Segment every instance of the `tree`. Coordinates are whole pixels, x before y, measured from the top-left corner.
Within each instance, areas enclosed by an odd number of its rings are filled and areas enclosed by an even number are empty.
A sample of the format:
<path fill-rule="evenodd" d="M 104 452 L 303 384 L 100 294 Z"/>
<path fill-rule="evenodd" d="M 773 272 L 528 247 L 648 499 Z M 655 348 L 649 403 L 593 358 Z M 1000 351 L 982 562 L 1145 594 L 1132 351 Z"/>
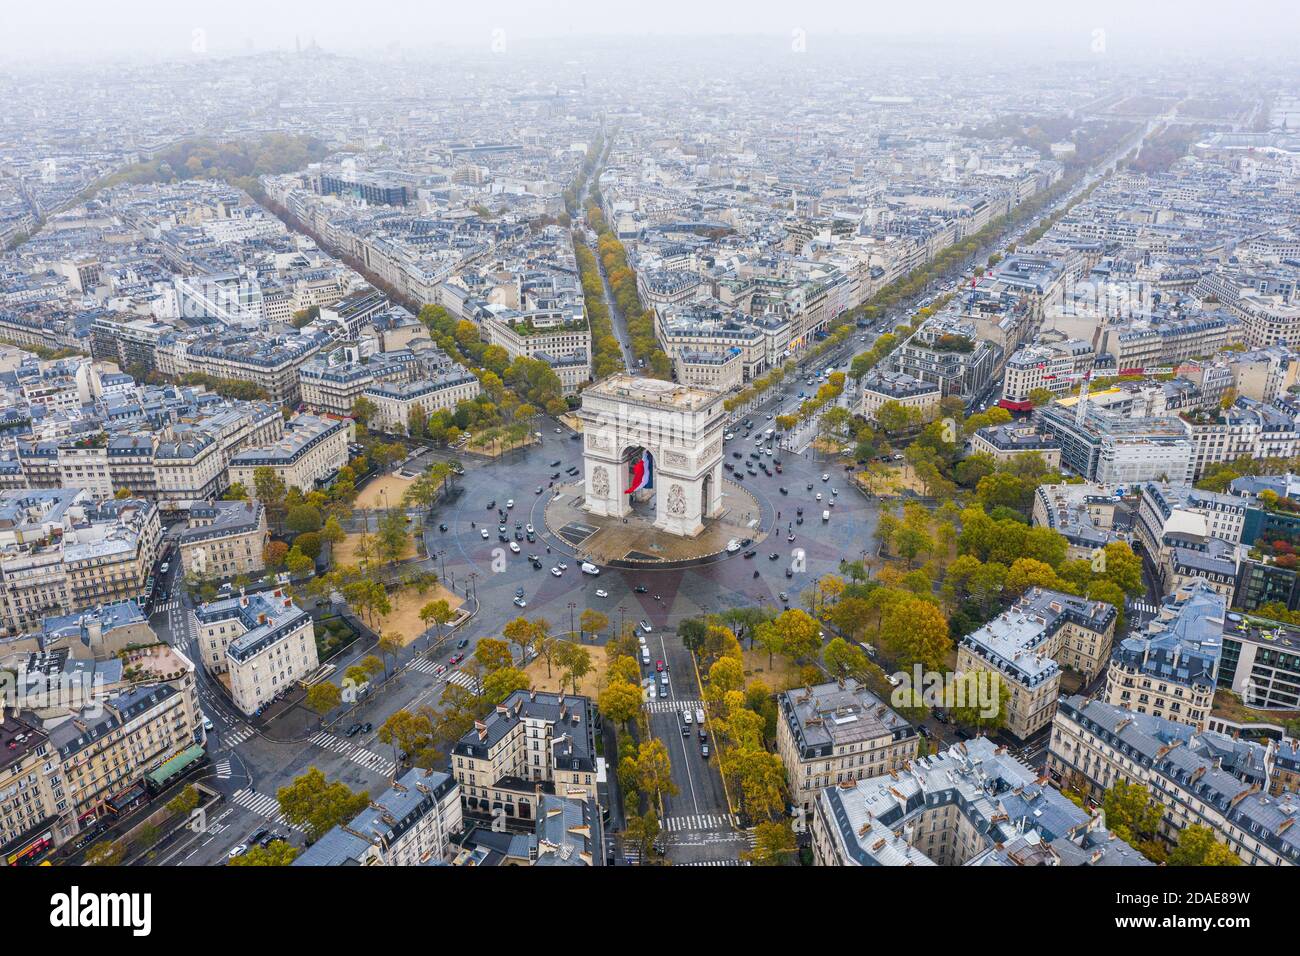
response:
<path fill-rule="evenodd" d="M 501 703 L 513 693 L 519 690 L 530 690 L 531 682 L 524 672 L 514 667 L 504 667 L 488 675 L 483 682 L 483 695 L 491 706 Z"/>
<path fill-rule="evenodd" d="M 287 490 L 285 483 L 277 470 L 270 466 L 259 466 L 254 469 L 254 492 L 256 497 L 269 510 L 279 509 L 283 504 Z"/>
<path fill-rule="evenodd" d="M 191 785 L 182 790 L 179 794 L 166 804 L 167 811 L 174 815 L 188 817 L 199 805 L 201 801 L 198 789 Z"/>
<path fill-rule="evenodd" d="M 842 638 L 836 637 L 827 644 L 823 651 L 823 659 L 828 670 L 836 677 L 852 677 L 860 681 L 864 680 L 874 667 L 864 650 L 850 644 Z"/>
<path fill-rule="evenodd" d="M 322 528 L 323 522 L 319 509 L 307 504 L 301 504 L 287 509 L 285 517 L 285 525 L 287 529 L 299 534 L 318 531 Z"/>
<path fill-rule="evenodd" d="M 369 792 L 355 793 L 342 782 L 329 783 L 319 769 L 313 766 L 305 773 L 294 779 L 291 784 L 278 790 L 277 796 L 284 819 L 290 825 L 302 828 L 308 837 L 312 843 L 333 827 L 348 821 L 364 810 L 369 804 Z"/>
<path fill-rule="evenodd" d="M 321 532 L 321 536 L 323 540 L 329 543 L 332 547 L 336 546 L 346 538 L 346 533 L 335 515 L 331 515 L 325 522 Z"/>
<path fill-rule="evenodd" d="M 520 651 L 519 658 L 521 663 L 526 660 L 527 650 L 533 643 L 537 635 L 537 629 L 534 623 L 523 617 L 517 617 L 505 625 L 502 632 L 503 636 L 511 644 L 518 647 Z"/>
<path fill-rule="evenodd" d="M 618 680 L 610 683 L 600 694 L 598 700 L 599 710 L 607 717 L 623 725 L 625 730 L 640 711 L 642 703 L 642 692 L 637 685 L 622 680 Z"/>
<path fill-rule="evenodd" d="M 289 550 L 288 545 L 284 542 L 276 540 L 271 540 L 263 547 L 263 560 L 266 567 L 271 570 L 278 570 L 283 566 Z"/>
<path fill-rule="evenodd" d="M 781 635 L 782 653 L 792 661 L 820 656 L 821 646 L 821 630 L 818 621 L 802 610 L 794 608 L 783 612 L 774 619 L 773 624 Z"/>
<path fill-rule="evenodd" d="M 363 426 L 368 426 L 378 409 L 372 400 L 364 397 L 358 397 L 354 402 L 350 417 Z"/>
<path fill-rule="evenodd" d="M 427 628 L 432 623 L 436 629 L 436 646 L 441 646 L 443 639 L 443 627 L 454 619 L 455 615 L 446 599 L 439 599 L 424 605 L 419 613 L 420 618 Z"/>
<path fill-rule="evenodd" d="M 124 862 L 126 855 L 126 844 L 122 841 L 105 840 L 92 845 L 85 854 L 85 863 L 94 866 L 118 866 Z"/>
<path fill-rule="evenodd" d="M 304 553 L 295 545 L 285 556 L 284 564 L 286 569 L 292 577 L 297 578 L 303 577 L 311 573 L 315 567 L 315 563 L 313 559 Z"/>
<path fill-rule="evenodd" d="M 1107 827 L 1119 837 L 1139 849 L 1143 854 L 1160 863 L 1166 855 L 1158 837 L 1159 828 L 1163 815 L 1163 809 L 1159 803 L 1153 800 L 1147 787 L 1118 778 L 1105 793 L 1103 805 Z"/>
<path fill-rule="evenodd" d="M 405 710 L 399 710 L 391 714 L 379 728 L 376 736 L 381 742 L 393 746 L 394 764 L 400 764 L 402 751 L 409 756 L 433 748 L 433 723 L 426 713 L 415 713 Z"/>
<path fill-rule="evenodd" d="M 385 678 L 388 674 L 388 661 L 390 657 L 395 657 L 405 645 L 402 635 L 385 630 L 380 636 L 376 646 L 381 656 L 383 662 Z"/>
<path fill-rule="evenodd" d="M 306 696 L 307 706 L 322 717 L 342 702 L 342 691 L 338 686 L 327 681 L 323 681 L 310 687 Z"/>
<path fill-rule="evenodd" d="M 574 694 L 578 694 L 578 685 L 582 678 L 591 671 L 592 666 L 590 652 L 586 648 L 568 641 L 558 641 L 557 646 L 556 660 L 562 670 L 561 689 L 566 681 L 570 681 Z"/>
<path fill-rule="evenodd" d="M 596 636 L 610 625 L 609 617 L 596 609 L 584 609 L 579 619 L 580 637 L 582 633 L 591 633 Z"/>
<path fill-rule="evenodd" d="M 1005 726 L 1010 704 L 1010 690 L 998 671 L 986 669 L 951 675 L 958 698 L 964 701 L 963 706 L 953 706 L 950 710 L 950 716 L 955 723 L 975 730 L 988 732 Z M 985 689 L 993 691 L 993 700 L 982 699 L 980 692 L 982 681 Z"/>
<path fill-rule="evenodd" d="M 241 867 L 266 866 L 289 866 L 300 853 L 300 850 L 284 840 L 273 840 L 265 847 L 253 845 L 244 853 L 229 860 L 227 865 Z"/>
<path fill-rule="evenodd" d="M 1178 844 L 1168 856 L 1168 866 L 1240 866 L 1243 862 L 1228 847 L 1216 840 L 1213 831 L 1208 827 L 1198 824 L 1190 824 L 1179 833 Z"/>
<path fill-rule="evenodd" d="M 638 751 L 637 762 L 637 777 L 639 788 L 657 798 L 664 794 L 675 795 L 679 792 L 672 779 L 670 758 L 666 745 L 660 739 L 651 739 L 642 743 Z"/>
<path fill-rule="evenodd" d="M 947 620 L 936 606 L 928 601 L 910 596 L 883 610 L 880 641 L 903 670 L 908 670 L 918 662 L 927 670 L 941 671 L 945 668 L 947 657 L 952 647 Z"/>
<path fill-rule="evenodd" d="M 306 532 L 298 535 L 294 540 L 293 548 L 314 562 L 319 556 L 323 548 L 322 535 L 316 532 Z"/>
<path fill-rule="evenodd" d="M 779 821 L 761 821 L 755 828 L 753 849 L 740 854 L 742 859 L 759 866 L 782 866 L 790 864 L 797 854 L 798 850 L 794 834 L 790 822 L 786 820 Z"/>

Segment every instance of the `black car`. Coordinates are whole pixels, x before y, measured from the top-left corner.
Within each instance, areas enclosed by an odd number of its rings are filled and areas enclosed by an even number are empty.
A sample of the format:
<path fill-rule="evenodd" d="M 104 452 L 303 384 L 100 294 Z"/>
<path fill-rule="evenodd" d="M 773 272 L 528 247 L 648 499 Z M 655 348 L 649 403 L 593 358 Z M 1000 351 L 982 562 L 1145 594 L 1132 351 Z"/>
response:
<path fill-rule="evenodd" d="M 367 722 L 362 725 L 360 732 L 364 734 L 372 732 L 372 723 Z"/>
<path fill-rule="evenodd" d="M 349 737 L 353 737 L 362 731 L 362 723 L 355 723 L 350 726 L 346 732 L 345 736 Z"/>
<path fill-rule="evenodd" d="M 635 593 L 644 594 L 642 593 L 647 593 L 647 587 L 643 585 L 637 585 L 634 589 Z"/>
<path fill-rule="evenodd" d="M 734 459 L 738 460 L 742 460 L 744 458 L 740 452 L 733 452 L 732 455 Z"/>
<path fill-rule="evenodd" d="M 770 561 L 771 560 L 774 561 L 779 559 L 779 555 L 777 552 L 773 552 L 768 555 Z"/>
<path fill-rule="evenodd" d="M 803 514 L 803 509 L 802 507 L 798 507 L 796 511 L 797 516 L 802 516 Z"/>
<path fill-rule="evenodd" d="M 439 528 L 440 532 L 445 532 L 449 529 L 446 523 L 440 523 Z"/>
<path fill-rule="evenodd" d="M 463 638 L 458 641 L 457 645 L 456 645 L 458 649 L 462 649 L 468 646 L 470 640 Z M 522 593 L 522 588 L 520 590 Z"/>
<path fill-rule="evenodd" d="M 272 842 L 285 840 L 283 835 L 277 832 L 272 831 L 267 833 L 260 839 L 256 841 L 261 848 L 266 849 Z"/>
<path fill-rule="evenodd" d="M 789 568 L 785 568 L 785 575 L 788 579 L 793 577 L 793 571 Z"/>
<path fill-rule="evenodd" d="M 788 495 L 788 489 L 782 485 L 779 489 L 779 492 L 783 495 Z"/>
<path fill-rule="evenodd" d="M 806 484 L 806 490 L 812 491 L 813 487 L 813 483 L 810 482 Z"/>
<path fill-rule="evenodd" d="M 561 466 L 561 460 L 557 460 L 551 461 L 550 466 L 554 468 Z"/>
<path fill-rule="evenodd" d="M 486 505 L 486 510 L 494 510 L 496 507 L 496 501 L 492 500 Z"/>
<path fill-rule="evenodd" d="M 743 557 L 747 559 L 749 558 L 753 558 L 757 553 L 755 549 L 750 549 L 743 552 Z"/>
<path fill-rule="evenodd" d="M 555 480 L 560 478 L 561 472 L 557 471 L 551 474 L 551 480 Z"/>
<path fill-rule="evenodd" d="M 261 844 L 263 840 L 270 836 L 270 831 L 265 828 L 261 828 L 249 837 L 247 842 L 251 844 Z"/>
<path fill-rule="evenodd" d="M 580 433 L 575 433 L 570 436 L 571 440 L 581 440 L 582 437 Z"/>
<path fill-rule="evenodd" d="M 747 547 L 753 543 L 751 538 L 745 538 L 741 540 L 741 547 Z"/>

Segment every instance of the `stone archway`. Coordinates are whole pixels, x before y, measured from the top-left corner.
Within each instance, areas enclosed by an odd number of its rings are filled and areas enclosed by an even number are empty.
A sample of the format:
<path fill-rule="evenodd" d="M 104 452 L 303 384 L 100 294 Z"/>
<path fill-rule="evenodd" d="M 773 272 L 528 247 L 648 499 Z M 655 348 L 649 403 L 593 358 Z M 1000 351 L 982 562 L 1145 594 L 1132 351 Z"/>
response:
<path fill-rule="evenodd" d="M 687 537 L 700 534 L 706 519 L 716 517 L 722 509 L 722 441 L 725 419 L 721 393 L 658 380 L 618 374 L 584 390 L 581 414 L 584 438 L 584 507 L 590 514 L 626 518 L 632 510 L 626 479 L 629 454 L 641 448 L 652 464 L 655 511 L 654 526 L 666 532 Z"/>

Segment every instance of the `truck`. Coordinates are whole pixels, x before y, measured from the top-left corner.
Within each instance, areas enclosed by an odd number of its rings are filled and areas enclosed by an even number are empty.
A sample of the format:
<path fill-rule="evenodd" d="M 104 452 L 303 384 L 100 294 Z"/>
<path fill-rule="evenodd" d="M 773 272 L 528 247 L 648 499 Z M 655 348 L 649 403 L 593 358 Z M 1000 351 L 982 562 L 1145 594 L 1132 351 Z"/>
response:
<path fill-rule="evenodd" d="M 702 727 L 705 723 L 705 716 L 703 708 L 701 706 L 697 706 L 695 712 L 695 717 L 698 724 Z"/>
<path fill-rule="evenodd" d="M 581 565 L 581 571 L 586 574 L 593 575 L 600 575 L 600 569 L 596 566 L 588 562 L 583 562 Z"/>

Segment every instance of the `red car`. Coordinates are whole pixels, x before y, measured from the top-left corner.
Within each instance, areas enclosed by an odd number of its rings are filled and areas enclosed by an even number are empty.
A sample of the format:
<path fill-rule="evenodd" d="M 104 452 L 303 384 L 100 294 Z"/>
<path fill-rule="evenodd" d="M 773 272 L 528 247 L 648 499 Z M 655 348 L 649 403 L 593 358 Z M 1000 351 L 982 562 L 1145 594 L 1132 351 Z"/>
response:
<path fill-rule="evenodd" d="M 448 664 L 451 665 L 456 665 L 463 659 L 463 655 L 459 654 L 455 654 L 449 659 Z"/>
<path fill-rule="evenodd" d="M 662 660 L 658 660 L 656 663 L 656 667 L 657 671 L 662 672 L 664 668 L 664 664 Z"/>

